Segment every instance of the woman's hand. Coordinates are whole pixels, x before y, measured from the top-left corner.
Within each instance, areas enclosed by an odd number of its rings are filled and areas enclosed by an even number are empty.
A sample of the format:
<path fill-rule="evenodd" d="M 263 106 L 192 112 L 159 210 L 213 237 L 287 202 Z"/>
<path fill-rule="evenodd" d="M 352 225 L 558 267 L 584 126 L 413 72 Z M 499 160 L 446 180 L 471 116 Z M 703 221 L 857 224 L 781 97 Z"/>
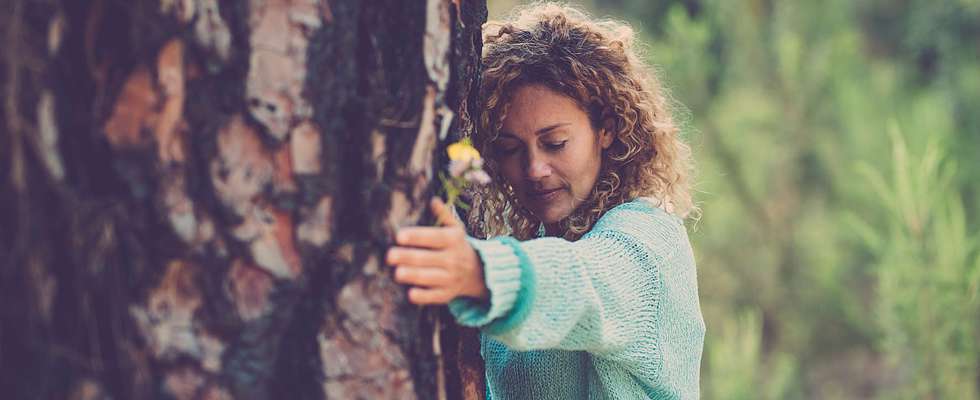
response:
<path fill-rule="evenodd" d="M 399 229 L 396 234 L 396 246 L 391 247 L 386 254 L 386 263 L 395 266 L 395 281 L 413 286 L 408 291 L 409 300 L 416 304 L 445 304 L 459 296 L 464 296 L 485 299 L 490 295 L 484 281 L 482 264 L 477 253 L 466 240 L 466 234 L 461 223 L 457 220 L 448 206 L 440 198 L 434 198 L 430 204 L 433 212 L 442 227 L 407 227 Z"/>

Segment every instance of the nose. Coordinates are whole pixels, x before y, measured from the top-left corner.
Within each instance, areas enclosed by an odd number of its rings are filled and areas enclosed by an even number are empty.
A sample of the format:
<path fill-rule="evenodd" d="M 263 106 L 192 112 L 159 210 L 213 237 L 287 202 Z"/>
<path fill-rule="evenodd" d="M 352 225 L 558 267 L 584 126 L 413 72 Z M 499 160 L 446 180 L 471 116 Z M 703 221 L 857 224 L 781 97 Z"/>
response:
<path fill-rule="evenodd" d="M 527 178 L 532 181 L 539 181 L 551 175 L 552 174 L 552 170 L 546 158 L 539 155 L 530 155 L 527 166 Z"/>

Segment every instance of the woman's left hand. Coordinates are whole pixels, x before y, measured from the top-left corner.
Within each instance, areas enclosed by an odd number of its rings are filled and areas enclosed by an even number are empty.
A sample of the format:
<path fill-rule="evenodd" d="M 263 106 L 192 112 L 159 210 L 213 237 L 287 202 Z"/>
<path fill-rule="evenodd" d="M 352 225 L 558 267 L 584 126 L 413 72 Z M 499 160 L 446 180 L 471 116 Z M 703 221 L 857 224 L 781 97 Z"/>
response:
<path fill-rule="evenodd" d="M 396 246 L 391 247 L 386 254 L 386 263 L 395 267 L 395 281 L 413 286 L 408 290 L 408 297 L 411 302 L 417 304 L 445 304 L 459 296 L 464 296 L 485 299 L 490 295 L 484 281 L 483 266 L 477 253 L 466 240 L 466 234 L 461 223 L 457 220 L 448 206 L 440 198 L 434 198 L 430 203 L 433 213 L 442 226 L 434 227 L 425 227 L 421 226 L 400 228 L 396 234 Z"/>

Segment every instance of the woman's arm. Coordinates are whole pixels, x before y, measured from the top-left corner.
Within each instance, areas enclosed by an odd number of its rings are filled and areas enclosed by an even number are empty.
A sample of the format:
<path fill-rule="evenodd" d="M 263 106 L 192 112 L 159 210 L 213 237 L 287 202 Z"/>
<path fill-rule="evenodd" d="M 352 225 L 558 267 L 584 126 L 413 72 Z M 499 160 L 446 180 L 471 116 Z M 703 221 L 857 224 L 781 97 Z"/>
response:
<path fill-rule="evenodd" d="M 484 296 L 467 296 L 447 279 L 423 283 L 408 278 L 400 282 L 428 287 L 411 289 L 433 293 L 433 297 L 409 299 L 443 303 L 451 300 L 450 309 L 461 324 L 481 327 L 483 331 L 515 350 L 556 349 L 588 351 L 603 360 L 623 365 L 651 387 L 669 388 L 681 393 L 696 393 L 705 328 L 699 305 L 694 261 L 686 233 L 680 220 L 646 203 L 634 202 L 619 206 L 608 212 L 587 235 L 575 243 L 552 237 L 520 242 L 506 236 L 489 240 L 465 239 L 471 244 L 464 247 L 453 245 L 428 249 L 432 258 L 407 260 L 401 248 L 394 248 L 389 254 L 389 262 L 407 270 L 420 270 L 439 263 L 437 269 L 466 272 L 466 268 L 451 266 L 454 250 L 464 254 L 475 249 L 482 263 L 480 279 L 474 274 L 460 273 L 460 282 L 483 281 Z M 417 239 L 436 231 L 407 228 L 407 236 Z M 455 234 L 442 230 L 447 239 Z"/>
<path fill-rule="evenodd" d="M 684 228 L 677 219 L 644 203 L 629 203 L 609 211 L 589 233 L 576 243 L 553 237 L 520 242 L 504 237 L 487 240 L 468 239 L 460 233 L 440 228 L 409 228 L 399 232 L 398 243 L 416 248 L 393 248 L 388 257 L 389 263 L 399 265 L 395 280 L 419 286 L 410 290 L 410 299 L 417 303 L 443 303 L 456 299 L 449 306 L 461 324 L 480 327 L 512 348 L 520 350 L 555 348 L 605 353 L 624 348 L 639 336 L 647 337 L 661 335 L 660 323 L 703 324 L 698 306 L 694 265 Z M 664 308 L 683 306 L 681 315 L 664 315 Z M 449 211 L 440 203 L 433 203 L 437 216 Z M 464 239 L 472 246 L 459 246 Z"/>

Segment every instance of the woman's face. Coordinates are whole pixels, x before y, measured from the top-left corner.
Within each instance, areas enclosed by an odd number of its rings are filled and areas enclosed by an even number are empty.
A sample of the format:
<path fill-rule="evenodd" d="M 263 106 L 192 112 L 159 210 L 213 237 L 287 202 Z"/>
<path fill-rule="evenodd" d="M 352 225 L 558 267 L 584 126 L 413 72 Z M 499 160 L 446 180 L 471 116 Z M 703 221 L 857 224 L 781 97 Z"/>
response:
<path fill-rule="evenodd" d="M 547 226 L 555 224 L 570 215 L 591 193 L 600 172 L 603 150 L 609 147 L 612 142 L 612 135 L 602 128 L 597 134 L 586 114 L 574 100 L 542 85 L 533 84 L 520 87 L 515 91 L 498 139 L 492 143 L 492 157 L 496 160 L 507 183 L 513 187 L 520 202 Z"/>

